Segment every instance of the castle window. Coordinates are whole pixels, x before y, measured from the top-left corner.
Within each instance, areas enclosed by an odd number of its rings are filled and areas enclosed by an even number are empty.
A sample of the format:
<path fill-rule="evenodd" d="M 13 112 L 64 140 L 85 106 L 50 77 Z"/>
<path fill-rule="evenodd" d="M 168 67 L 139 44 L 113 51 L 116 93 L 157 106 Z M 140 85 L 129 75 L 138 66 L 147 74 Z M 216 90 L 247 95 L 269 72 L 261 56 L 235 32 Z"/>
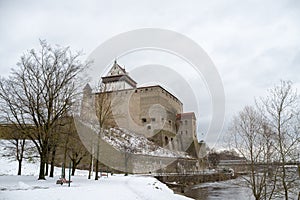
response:
<path fill-rule="evenodd" d="M 173 140 L 173 138 L 171 138 L 171 143 Z"/>
<path fill-rule="evenodd" d="M 146 88 L 145 91 L 148 91 L 148 88 Z"/>
<path fill-rule="evenodd" d="M 181 131 L 181 136 L 183 133 L 183 131 Z"/>
<path fill-rule="evenodd" d="M 135 90 L 135 93 L 137 93 L 137 90 Z"/>
<path fill-rule="evenodd" d="M 150 130 L 151 128 L 150 124 L 149 126 L 148 124 L 147 129 Z"/>
<path fill-rule="evenodd" d="M 188 134 L 188 131 L 186 129 L 186 134 Z"/>
<path fill-rule="evenodd" d="M 171 125 L 171 120 L 169 120 L 169 124 Z"/>
<path fill-rule="evenodd" d="M 144 123 L 148 121 L 147 120 L 146 118 L 142 118 L 142 122 Z"/>
<path fill-rule="evenodd" d="M 168 144 L 169 140 L 168 142 L 168 138 L 169 137 L 165 136 L 165 144 Z"/>
<path fill-rule="evenodd" d="M 151 121 L 154 122 L 155 122 L 155 118 L 151 118 Z"/>
<path fill-rule="evenodd" d="M 186 119 L 185 121 L 185 125 L 189 124 L 188 123 Z"/>

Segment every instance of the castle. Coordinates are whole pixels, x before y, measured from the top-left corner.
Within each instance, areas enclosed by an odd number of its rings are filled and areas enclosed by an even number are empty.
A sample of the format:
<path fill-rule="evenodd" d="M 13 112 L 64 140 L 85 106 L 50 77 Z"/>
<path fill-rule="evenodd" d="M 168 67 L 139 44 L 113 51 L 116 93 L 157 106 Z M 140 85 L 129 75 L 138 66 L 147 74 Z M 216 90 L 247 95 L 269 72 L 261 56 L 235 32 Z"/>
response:
<path fill-rule="evenodd" d="M 201 158 L 200 146 L 197 139 L 196 128 L 196 118 L 194 112 L 183 113 L 183 103 L 175 96 L 159 85 L 148 86 L 144 87 L 137 87 L 137 83 L 131 78 L 124 68 L 123 68 L 115 61 L 107 75 L 102 78 L 102 85 L 100 91 L 93 93 L 90 86 L 86 85 L 83 92 L 83 96 L 81 116 L 91 118 L 89 115 L 91 113 L 90 106 L 93 101 L 97 111 L 105 107 L 109 107 L 109 117 L 102 114 L 96 114 L 99 120 L 103 116 L 103 126 L 111 127 L 116 126 L 121 127 L 134 132 L 145 136 L 158 145 L 171 150 L 188 152 L 192 156 L 196 158 Z M 104 124 L 104 117 L 106 120 Z"/>

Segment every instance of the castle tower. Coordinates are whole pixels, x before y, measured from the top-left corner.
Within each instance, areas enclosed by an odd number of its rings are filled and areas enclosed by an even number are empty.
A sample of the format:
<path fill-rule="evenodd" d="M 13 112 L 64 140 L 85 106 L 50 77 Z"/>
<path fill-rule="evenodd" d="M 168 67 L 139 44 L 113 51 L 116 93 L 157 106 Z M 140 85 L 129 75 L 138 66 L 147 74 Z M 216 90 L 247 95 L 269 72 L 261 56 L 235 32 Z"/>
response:
<path fill-rule="evenodd" d="M 119 90 L 132 89 L 136 88 L 137 83 L 131 78 L 125 70 L 125 69 L 120 66 L 115 59 L 113 66 L 108 73 L 107 76 L 102 77 L 102 83 L 105 84 L 106 91 L 115 91 Z"/>
<path fill-rule="evenodd" d="M 179 140 L 178 145 L 178 149 L 182 151 L 185 151 L 189 149 L 191 145 L 191 143 L 190 142 L 195 140 L 196 138 L 197 140 L 196 133 L 196 118 L 194 113 L 192 112 L 188 113 L 183 113 L 177 114 L 176 118 L 177 130 L 177 135 Z"/>
<path fill-rule="evenodd" d="M 89 84 L 85 84 L 87 85 L 83 88 L 83 95 L 81 105 L 80 115 L 82 119 L 92 121 L 90 120 L 95 120 L 94 101 L 94 94 L 92 93 L 92 89 Z"/>

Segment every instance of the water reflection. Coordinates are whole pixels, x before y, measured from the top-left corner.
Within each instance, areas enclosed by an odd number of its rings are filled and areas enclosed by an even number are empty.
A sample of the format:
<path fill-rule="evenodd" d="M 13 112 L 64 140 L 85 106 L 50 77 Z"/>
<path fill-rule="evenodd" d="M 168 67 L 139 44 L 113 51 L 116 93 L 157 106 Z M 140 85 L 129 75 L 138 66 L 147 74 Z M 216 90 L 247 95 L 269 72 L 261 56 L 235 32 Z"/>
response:
<path fill-rule="evenodd" d="M 231 180 L 218 182 L 209 183 L 205 183 L 193 186 L 189 188 L 186 188 L 184 192 L 186 196 L 191 197 L 197 200 L 222 200 L 226 199 L 231 200 L 250 200 L 254 199 L 251 196 L 251 191 L 247 188 L 245 188 L 240 186 L 244 179 L 240 178 L 239 178 Z"/>

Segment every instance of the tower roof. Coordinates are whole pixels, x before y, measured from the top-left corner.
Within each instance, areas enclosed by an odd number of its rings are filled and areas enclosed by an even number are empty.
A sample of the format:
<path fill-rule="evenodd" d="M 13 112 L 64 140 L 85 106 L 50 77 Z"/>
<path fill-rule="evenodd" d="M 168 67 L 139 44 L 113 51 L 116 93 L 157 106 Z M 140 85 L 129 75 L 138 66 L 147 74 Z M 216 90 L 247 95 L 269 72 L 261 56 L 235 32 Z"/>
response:
<path fill-rule="evenodd" d="M 118 64 L 116 60 L 115 60 L 113 65 L 108 73 L 106 77 L 120 75 L 126 75 L 127 73 L 124 68 L 123 68 Z"/>
<path fill-rule="evenodd" d="M 84 92 L 86 92 L 90 93 L 92 90 L 92 89 L 88 83 L 87 83 L 83 89 Z"/>
<path fill-rule="evenodd" d="M 106 84 L 107 83 L 115 82 L 124 81 L 131 85 L 131 86 L 135 88 L 137 84 L 128 74 L 125 69 L 126 68 L 123 68 L 118 64 L 116 60 L 115 60 L 113 65 L 110 70 L 106 76 L 102 77 L 102 82 Z"/>
<path fill-rule="evenodd" d="M 176 119 L 178 120 L 183 119 L 196 119 L 195 113 L 193 112 L 189 112 L 187 113 L 180 113 L 176 115 Z"/>
<path fill-rule="evenodd" d="M 87 83 L 83 89 L 84 90 L 92 90 L 89 84 Z"/>

